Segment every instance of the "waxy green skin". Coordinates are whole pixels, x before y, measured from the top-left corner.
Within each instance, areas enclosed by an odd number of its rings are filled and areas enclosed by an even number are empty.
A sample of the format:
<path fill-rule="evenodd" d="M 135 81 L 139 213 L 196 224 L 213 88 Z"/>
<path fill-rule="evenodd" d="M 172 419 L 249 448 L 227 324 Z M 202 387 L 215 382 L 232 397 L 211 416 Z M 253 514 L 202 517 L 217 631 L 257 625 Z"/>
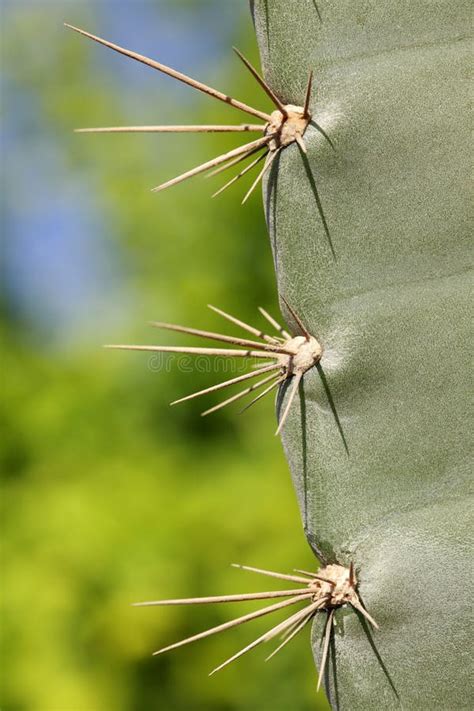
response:
<path fill-rule="evenodd" d="M 469 557 L 470 465 L 470 260 L 468 76 L 470 5 L 466 0 L 372 0 L 318 0 L 319 17 L 313 0 L 255 0 L 253 10 L 265 78 L 284 103 L 301 104 L 309 70 L 314 69 L 312 116 L 331 137 L 335 150 L 313 126 L 306 131 L 307 166 L 296 144 L 283 150 L 265 184 L 264 199 L 279 291 L 325 349 L 321 363 L 342 427 L 346 447 L 317 369 L 308 372 L 282 434 L 308 540 L 314 551 L 329 562 L 355 562 L 362 600 L 382 629 L 369 635 L 353 611 L 340 613 L 325 686 L 333 708 L 350 711 L 404 708 L 408 710 L 470 709 L 474 702 L 470 681 L 470 586 L 473 572 Z M 313 176 L 331 237 L 325 233 L 307 171 Z M 319 659 L 320 622 L 313 631 L 313 651 Z M 281 301 L 288 323 L 297 330 Z"/>

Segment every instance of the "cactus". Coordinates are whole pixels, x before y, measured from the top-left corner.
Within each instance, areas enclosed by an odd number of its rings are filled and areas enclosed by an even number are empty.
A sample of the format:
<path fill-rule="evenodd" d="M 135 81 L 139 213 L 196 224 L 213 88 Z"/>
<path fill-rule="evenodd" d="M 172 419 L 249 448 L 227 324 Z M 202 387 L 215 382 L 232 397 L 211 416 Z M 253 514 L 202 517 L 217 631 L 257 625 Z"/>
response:
<path fill-rule="evenodd" d="M 262 137 L 159 185 L 159 191 L 217 166 L 216 174 L 263 149 L 263 153 L 214 194 L 219 194 L 265 157 L 265 163 L 243 201 L 247 199 L 261 179 L 282 308 L 293 336 L 277 326 L 284 338 L 268 335 L 217 309 L 221 315 L 260 338 L 261 342 L 160 322 L 153 325 L 255 350 L 157 346 L 125 346 L 132 349 L 265 358 L 263 368 L 179 399 L 188 400 L 271 371 L 269 376 L 203 413 L 208 414 L 272 381 L 251 404 L 279 384 L 278 427 L 290 465 L 308 541 L 324 566 L 326 590 L 311 572 L 302 578 L 248 568 L 305 585 L 298 590 L 151 602 L 146 604 L 184 604 L 295 596 L 161 649 L 158 654 L 305 599 L 311 603 L 228 659 L 218 670 L 261 642 L 285 632 L 285 645 L 304 624 L 313 619 L 313 646 L 331 703 L 336 709 L 461 709 L 473 706 L 465 691 L 468 606 L 466 602 L 468 487 L 467 467 L 468 405 L 466 396 L 468 299 L 465 135 L 461 118 L 466 98 L 464 83 L 467 43 L 463 33 L 469 19 L 467 2 L 358 3 L 254 0 L 253 11 L 266 79 L 237 53 L 278 108 L 268 115 L 170 68 L 76 28 L 82 34 L 266 121 L 263 125 L 114 127 L 84 131 L 264 132 Z M 348 615 L 347 602 L 359 615 Z"/>
<path fill-rule="evenodd" d="M 307 156 L 295 143 L 279 155 L 265 181 L 264 200 L 283 314 L 297 331 L 287 301 L 325 349 L 320 363 L 299 386 L 299 401 L 291 408 L 282 435 L 309 544 L 323 563 L 355 564 L 361 598 L 381 627 L 373 633 L 364 620 L 338 609 L 324 682 L 333 709 L 468 709 L 474 703 L 468 692 L 469 608 L 466 589 L 469 567 L 467 540 L 468 495 L 468 299 L 467 128 L 463 118 L 467 101 L 466 75 L 469 4 L 464 0 L 415 0 L 408 2 L 313 0 L 254 0 L 252 7 L 265 79 L 283 103 L 301 105 L 309 70 L 315 72 L 311 113 L 333 145 L 311 124 L 305 134 Z M 316 616 L 312 640 L 315 657 L 320 655 L 321 624 Z M 290 393 L 285 384 L 277 405 L 281 414 Z"/>

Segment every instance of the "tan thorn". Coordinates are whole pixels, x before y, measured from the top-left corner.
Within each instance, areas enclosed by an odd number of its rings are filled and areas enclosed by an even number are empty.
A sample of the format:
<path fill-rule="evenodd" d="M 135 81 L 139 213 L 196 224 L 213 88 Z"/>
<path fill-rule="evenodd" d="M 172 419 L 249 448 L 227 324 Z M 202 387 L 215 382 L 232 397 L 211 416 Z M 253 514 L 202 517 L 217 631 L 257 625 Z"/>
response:
<path fill-rule="evenodd" d="M 214 340 L 250 348 L 255 348 L 272 353 L 277 353 L 287 355 L 293 355 L 293 353 L 279 345 L 269 344 L 264 344 L 254 341 L 203 330 L 163 322 L 149 321 L 150 325 L 156 328 L 178 332 L 205 338 L 210 340 Z"/>
<path fill-rule="evenodd" d="M 216 197 L 236 182 L 255 166 L 263 159 L 269 154 L 265 153 L 259 156 L 248 165 L 235 176 L 226 183 L 212 195 L 212 198 Z"/>
<path fill-rule="evenodd" d="M 130 345 L 113 344 L 109 345 L 105 345 L 104 348 L 111 349 L 124 350 L 145 351 L 150 352 L 179 353 L 195 355 L 215 355 L 229 357 L 262 358 L 268 359 L 270 357 L 268 352 L 249 350 L 241 350 L 210 348 L 188 347 L 157 346 L 139 345 Z"/>
<path fill-rule="evenodd" d="M 267 146 L 259 146 L 236 158 L 232 160 L 230 160 L 225 164 L 220 166 L 213 170 L 208 172 L 204 177 L 207 179 L 214 176 L 219 174 L 229 168 L 234 166 L 250 157 L 259 151 L 263 150 Z"/>
<path fill-rule="evenodd" d="M 271 373 L 271 375 L 256 383 L 250 386 L 244 390 L 218 404 L 207 410 L 201 413 L 201 416 L 206 416 L 240 399 L 250 393 L 259 388 L 268 382 L 274 379 L 275 375 Z"/>
<path fill-rule="evenodd" d="M 332 629 L 332 625 L 334 613 L 334 610 L 331 610 L 328 615 L 325 628 L 323 648 L 319 672 L 317 687 L 317 691 L 319 691 L 322 681 L 326 664 L 328 652 Z"/>
<path fill-rule="evenodd" d="M 378 625 L 375 621 L 363 606 L 359 603 L 351 599 L 350 603 L 353 607 L 363 615 L 375 629 L 379 630 L 380 629 Z"/>
<path fill-rule="evenodd" d="M 173 644 L 167 646 L 153 653 L 153 656 L 172 650 L 199 640 L 204 638 L 224 631 L 240 625 L 257 618 L 294 604 L 301 601 L 305 597 L 298 595 L 286 600 L 274 604 L 219 625 L 185 639 Z M 310 596 L 306 594 L 306 599 Z"/>
<path fill-rule="evenodd" d="M 210 676 L 222 669 L 255 647 L 263 642 L 270 640 L 298 620 L 307 615 L 310 611 L 315 610 L 320 606 L 321 601 L 318 601 L 307 606 L 302 610 L 300 610 L 259 637 L 251 643 L 229 658 L 213 670 L 210 674 Z"/>
<path fill-rule="evenodd" d="M 288 113 L 286 107 L 263 78 L 253 66 L 237 48 L 233 47 L 234 52 L 235 52 L 262 88 L 284 116 L 287 117 Z"/>
<path fill-rule="evenodd" d="M 215 166 L 219 165 L 234 157 L 236 157 L 244 153 L 253 148 L 262 147 L 267 144 L 269 140 L 271 140 L 270 136 L 265 136 L 253 142 L 248 143 L 219 156 L 204 163 L 152 189 L 152 192 L 158 192 L 184 181 Z"/>
<path fill-rule="evenodd" d="M 275 151 L 268 154 L 264 165 L 254 182 L 250 188 L 245 195 L 243 199 L 241 204 L 243 205 L 248 199 L 261 180 L 262 180 L 265 173 L 269 170 L 279 151 L 279 149 Z"/>
<path fill-rule="evenodd" d="M 311 115 L 309 111 L 309 108 L 311 97 L 313 78 L 313 71 L 311 70 L 309 74 L 305 97 L 303 113 L 304 117 L 310 119 Z"/>
<path fill-rule="evenodd" d="M 222 310 L 212 305 L 208 304 L 208 307 L 212 310 L 231 322 L 249 332 L 269 342 L 275 342 L 276 339 L 260 330 L 257 329 Z"/>
<path fill-rule="evenodd" d="M 124 48 L 120 46 L 67 23 L 64 23 L 66 27 L 88 38 L 121 54 L 140 62 L 174 78 L 225 103 L 268 122 L 271 117 L 266 113 L 253 108 L 244 103 L 239 101 L 180 72 L 138 53 Z"/>
<path fill-rule="evenodd" d="M 290 339 L 291 335 L 286 331 L 280 325 L 268 312 L 261 307 L 258 308 L 260 312 L 275 329 L 278 332 L 282 334 L 285 339 Z"/>
<path fill-rule="evenodd" d="M 307 585 L 311 580 L 301 577 L 280 573 L 273 571 L 245 565 L 237 564 L 230 564 L 234 567 L 242 570 L 256 573 L 280 579 L 296 582 Z"/>
<path fill-rule="evenodd" d="M 295 139 L 298 145 L 303 152 L 303 153 L 307 154 L 307 148 L 304 140 L 301 136 L 300 134 L 296 134 L 295 137 Z"/>
<path fill-rule="evenodd" d="M 283 382 L 286 378 L 286 376 L 282 376 L 284 377 L 279 378 L 274 382 L 266 388 L 265 387 L 264 391 L 251 400 L 245 407 L 240 410 L 238 414 L 242 414 L 264 397 Z"/>
<path fill-rule="evenodd" d="M 197 133 L 230 132 L 259 132 L 265 129 L 264 125 L 239 124 L 241 125 L 150 125 L 138 126 L 104 127 L 80 128 L 73 130 L 77 133 Z"/>
<path fill-rule="evenodd" d="M 261 373 L 273 370 L 279 369 L 279 365 L 270 365 L 260 370 L 248 373 L 217 384 L 178 399 L 170 403 L 172 406 L 195 398 L 233 385 L 248 379 L 260 376 Z"/>
<path fill-rule="evenodd" d="M 302 620 L 298 622 L 290 632 L 280 644 L 264 661 L 268 661 L 272 658 L 285 646 L 302 630 L 309 621 L 316 613 L 314 612 L 309 612 Z"/>
<path fill-rule="evenodd" d="M 281 431 L 285 423 L 289 413 L 292 404 L 298 389 L 299 384 L 303 376 L 303 373 L 299 373 L 294 376 L 294 382 L 291 387 L 291 391 L 284 411 L 276 431 L 274 435 L 278 435 Z"/>
<path fill-rule="evenodd" d="M 280 590 L 265 592 L 258 592 L 226 595 L 189 598 L 168 599 L 152 601 L 147 601 L 132 603 L 133 607 L 170 606 L 190 605 L 199 604 L 210 604 L 259 600 L 287 597 L 292 597 L 308 592 L 303 589 L 297 589 L 293 590 Z"/>

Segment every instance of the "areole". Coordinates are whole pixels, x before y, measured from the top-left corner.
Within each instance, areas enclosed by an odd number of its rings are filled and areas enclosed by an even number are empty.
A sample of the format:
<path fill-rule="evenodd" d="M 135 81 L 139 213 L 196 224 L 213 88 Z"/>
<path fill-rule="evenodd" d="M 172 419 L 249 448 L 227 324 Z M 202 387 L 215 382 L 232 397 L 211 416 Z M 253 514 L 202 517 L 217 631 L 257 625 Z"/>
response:
<path fill-rule="evenodd" d="M 279 651 L 320 612 L 327 612 L 327 619 L 323 634 L 318 684 L 319 689 L 324 673 L 334 622 L 334 614 L 337 609 L 348 605 L 365 618 L 374 628 L 378 629 L 378 625 L 364 607 L 357 593 L 357 581 L 353 563 L 347 567 L 337 564 L 330 564 L 314 573 L 297 569 L 293 571 L 299 575 L 281 573 L 249 566 L 234 564 L 233 567 L 298 584 L 300 587 L 295 589 L 205 597 L 159 600 L 134 603 L 138 607 L 210 604 L 256 600 L 289 598 L 234 619 L 167 646 L 154 652 L 155 656 L 232 628 L 257 618 L 302 602 L 306 603 L 304 607 L 256 639 L 212 670 L 210 676 L 223 668 L 263 642 L 269 641 L 278 635 L 282 635 L 283 640 L 266 659 L 271 658 Z"/>
<path fill-rule="evenodd" d="M 292 336 L 277 323 L 264 309 L 260 308 L 260 312 L 280 335 L 272 336 L 215 307 L 209 307 L 227 320 L 258 337 L 259 341 L 161 322 L 150 322 L 155 327 L 231 344 L 243 348 L 243 350 L 201 347 L 144 345 L 109 345 L 105 347 L 114 349 L 216 356 L 227 358 L 263 359 L 264 363 L 254 365 L 252 371 L 175 400 L 172 405 L 180 403 L 233 385 L 266 374 L 264 378 L 218 404 L 204 411 L 202 415 L 208 415 L 266 385 L 264 389 L 244 408 L 242 412 L 289 379 L 293 379 L 288 399 L 280 419 L 276 434 L 280 432 L 287 418 L 300 383 L 305 373 L 320 362 L 324 349 L 314 336 L 310 334 L 296 313 L 286 304 L 296 323 L 304 335 Z"/>
<path fill-rule="evenodd" d="M 158 125 L 88 128 L 75 129 L 79 133 L 122 133 L 126 132 L 163 133 L 186 133 L 219 132 L 226 133 L 259 132 L 263 134 L 261 138 L 231 150 L 153 188 L 154 192 L 161 191 L 196 175 L 214 169 L 208 176 L 215 175 L 252 156 L 257 155 L 252 162 L 213 194 L 213 198 L 221 193 L 263 160 L 265 163 L 241 202 L 245 203 L 271 166 L 280 151 L 295 142 L 305 154 L 307 150 L 303 137 L 310 121 L 331 144 L 330 139 L 321 127 L 312 120 L 310 109 L 313 73 L 309 72 L 303 107 L 290 104 L 284 105 L 249 61 L 235 48 L 233 49 L 277 108 L 271 114 L 252 107 L 161 63 L 66 23 L 67 27 L 92 40 L 117 52 L 149 66 L 241 111 L 263 120 L 263 124 L 217 125 Z"/>

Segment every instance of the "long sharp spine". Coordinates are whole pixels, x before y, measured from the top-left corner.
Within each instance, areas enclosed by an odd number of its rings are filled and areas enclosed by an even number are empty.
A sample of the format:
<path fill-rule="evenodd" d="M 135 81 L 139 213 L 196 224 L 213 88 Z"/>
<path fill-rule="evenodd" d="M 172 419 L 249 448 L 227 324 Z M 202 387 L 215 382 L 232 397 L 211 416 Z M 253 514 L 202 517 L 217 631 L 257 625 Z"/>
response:
<path fill-rule="evenodd" d="M 80 34 L 121 54 L 140 62 L 180 81 L 221 101 L 267 122 L 270 120 L 270 116 L 266 113 L 253 108 L 244 103 L 234 99 L 223 93 L 213 88 L 163 64 L 130 50 L 124 48 L 120 46 L 67 23 L 65 23 L 65 26 Z"/>

